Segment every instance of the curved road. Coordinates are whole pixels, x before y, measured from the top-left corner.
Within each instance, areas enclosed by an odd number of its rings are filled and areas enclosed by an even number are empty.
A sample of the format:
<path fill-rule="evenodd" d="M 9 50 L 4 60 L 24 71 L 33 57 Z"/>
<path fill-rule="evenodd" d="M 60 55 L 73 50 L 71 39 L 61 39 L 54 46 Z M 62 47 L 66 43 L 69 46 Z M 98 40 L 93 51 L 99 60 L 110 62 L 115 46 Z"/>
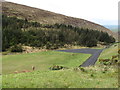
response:
<path fill-rule="evenodd" d="M 78 49 L 64 50 L 58 50 L 56 51 L 68 52 L 77 53 L 81 53 L 92 54 L 92 56 L 87 59 L 82 65 L 79 66 L 82 67 L 87 67 L 93 65 L 94 65 L 98 58 L 100 54 L 104 49 L 93 49 L 85 48 L 83 49 Z"/>

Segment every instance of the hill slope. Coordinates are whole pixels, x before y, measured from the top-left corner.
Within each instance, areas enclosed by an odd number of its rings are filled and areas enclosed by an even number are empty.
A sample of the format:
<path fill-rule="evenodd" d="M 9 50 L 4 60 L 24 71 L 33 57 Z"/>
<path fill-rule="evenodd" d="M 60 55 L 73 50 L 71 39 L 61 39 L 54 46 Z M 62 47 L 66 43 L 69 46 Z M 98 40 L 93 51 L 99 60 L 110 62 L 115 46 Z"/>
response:
<path fill-rule="evenodd" d="M 82 28 L 86 28 L 90 29 L 97 30 L 105 32 L 107 32 L 111 35 L 115 36 L 113 32 L 106 28 L 98 24 L 96 24 L 92 22 L 82 19 L 70 17 L 64 15 L 58 14 L 48 11 L 47 11 L 40 9 L 35 8 L 23 5 L 13 3 L 9 2 L 2 2 L 2 6 L 3 14 L 10 16 L 16 16 L 20 18 L 26 19 L 30 21 L 36 21 L 42 24 L 53 24 L 57 23 L 62 24 L 70 25 Z"/>

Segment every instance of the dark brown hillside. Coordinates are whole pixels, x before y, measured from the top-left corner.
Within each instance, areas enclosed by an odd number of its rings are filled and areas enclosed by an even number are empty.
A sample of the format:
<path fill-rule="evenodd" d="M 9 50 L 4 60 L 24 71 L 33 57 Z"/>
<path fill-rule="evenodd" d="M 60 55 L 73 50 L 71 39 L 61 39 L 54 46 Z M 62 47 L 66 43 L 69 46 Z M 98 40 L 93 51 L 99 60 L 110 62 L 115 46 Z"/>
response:
<path fill-rule="evenodd" d="M 82 28 L 87 28 L 101 31 L 106 32 L 107 32 L 111 35 L 116 36 L 113 32 L 106 28 L 98 24 L 96 24 L 92 22 L 82 19 L 70 17 L 64 15 L 58 14 L 48 11 L 44 10 L 31 7 L 23 5 L 13 3 L 9 2 L 2 2 L 3 15 L 4 14 L 10 16 L 15 16 L 19 18 L 24 18 L 25 20 L 25 18 L 31 21 L 36 21 L 42 24 L 52 24 L 59 23 L 75 26 Z"/>

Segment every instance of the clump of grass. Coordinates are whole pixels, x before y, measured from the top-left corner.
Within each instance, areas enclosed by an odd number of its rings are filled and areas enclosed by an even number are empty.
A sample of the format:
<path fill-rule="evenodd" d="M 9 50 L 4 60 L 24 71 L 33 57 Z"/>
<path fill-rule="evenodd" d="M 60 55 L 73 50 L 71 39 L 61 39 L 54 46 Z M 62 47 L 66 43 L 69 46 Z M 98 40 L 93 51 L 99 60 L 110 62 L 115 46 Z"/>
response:
<path fill-rule="evenodd" d="M 92 72 L 91 77 L 94 77 L 94 74 Z"/>
<path fill-rule="evenodd" d="M 77 67 L 72 70 L 76 71 L 80 71 L 81 70 Z"/>
<path fill-rule="evenodd" d="M 87 72 L 87 71 L 84 67 L 80 67 L 80 70 L 83 72 Z"/>
<path fill-rule="evenodd" d="M 106 73 L 108 70 L 107 66 L 106 68 L 105 66 L 102 72 L 102 73 Z"/>

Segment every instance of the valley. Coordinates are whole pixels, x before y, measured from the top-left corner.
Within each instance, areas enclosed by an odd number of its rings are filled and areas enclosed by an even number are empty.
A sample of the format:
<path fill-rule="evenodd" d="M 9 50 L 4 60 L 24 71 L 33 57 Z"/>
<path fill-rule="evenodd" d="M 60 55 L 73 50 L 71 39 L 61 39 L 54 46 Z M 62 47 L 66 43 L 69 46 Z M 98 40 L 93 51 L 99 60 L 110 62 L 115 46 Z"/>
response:
<path fill-rule="evenodd" d="M 100 25 L 90 21 L 79 18 L 70 17 L 45 10 L 40 9 L 32 7 L 4 1 L 6 2 L 2 2 L 3 13 L 2 16 L 2 25 L 3 23 L 2 32 L 2 71 L 0 74 L 0 80 L 2 80 L 2 84 L 1 88 L 116 88 L 120 87 L 118 80 L 118 73 L 119 75 L 118 65 L 120 64 L 119 55 L 120 53 L 119 44 L 117 37 L 117 33 L 111 30 L 114 28 L 109 29 L 105 26 Z"/>

